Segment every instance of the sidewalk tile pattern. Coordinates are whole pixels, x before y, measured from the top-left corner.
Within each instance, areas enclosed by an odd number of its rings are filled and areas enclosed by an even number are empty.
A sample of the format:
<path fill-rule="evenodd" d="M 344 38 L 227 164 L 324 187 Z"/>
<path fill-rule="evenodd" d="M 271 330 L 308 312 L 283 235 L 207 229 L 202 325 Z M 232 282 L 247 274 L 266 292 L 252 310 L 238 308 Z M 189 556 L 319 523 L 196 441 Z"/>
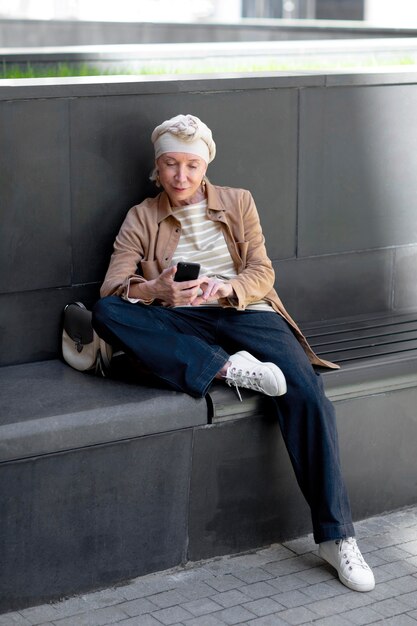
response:
<path fill-rule="evenodd" d="M 338 626 L 378 624 L 385 626 L 417 626 L 417 506 L 386 514 L 356 523 L 358 543 L 366 559 L 375 572 L 376 589 L 369 593 L 356 593 L 343 586 L 338 580 L 333 569 L 319 558 L 311 535 L 281 544 L 276 544 L 246 553 L 217 558 L 138 578 L 123 585 L 40 606 L 0 615 L 0 626 L 105 626 L 115 624 L 122 626 L 227 626 L 242 624 L 249 626 L 296 626 L 304 624 L 319 626 Z"/>

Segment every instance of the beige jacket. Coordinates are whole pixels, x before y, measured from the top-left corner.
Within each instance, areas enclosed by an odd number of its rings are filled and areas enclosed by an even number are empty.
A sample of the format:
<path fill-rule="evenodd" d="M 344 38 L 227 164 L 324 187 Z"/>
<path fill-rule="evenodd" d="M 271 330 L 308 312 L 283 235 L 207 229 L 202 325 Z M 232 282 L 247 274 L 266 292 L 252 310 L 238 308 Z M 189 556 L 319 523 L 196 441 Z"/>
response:
<path fill-rule="evenodd" d="M 274 288 L 275 274 L 270 260 L 267 255 L 259 218 L 254 201 L 249 191 L 226 187 L 215 186 L 207 183 L 208 205 L 207 214 L 209 219 L 220 222 L 223 228 L 224 236 L 238 275 L 230 281 L 237 298 L 220 300 L 220 304 L 225 307 L 233 306 L 242 311 L 250 304 L 262 299 L 270 302 L 275 311 L 287 320 L 312 363 L 323 367 L 338 368 L 335 364 L 321 359 L 313 352 L 306 339 L 285 309 Z M 101 291 L 101 296 L 116 295 L 125 296 L 130 282 L 139 282 L 157 277 L 163 269 L 169 267 L 181 235 L 181 226 L 172 210 L 167 194 L 163 192 L 156 197 L 148 199 L 130 209 L 115 240 L 114 249 Z M 136 274 L 138 263 L 141 276 Z"/>

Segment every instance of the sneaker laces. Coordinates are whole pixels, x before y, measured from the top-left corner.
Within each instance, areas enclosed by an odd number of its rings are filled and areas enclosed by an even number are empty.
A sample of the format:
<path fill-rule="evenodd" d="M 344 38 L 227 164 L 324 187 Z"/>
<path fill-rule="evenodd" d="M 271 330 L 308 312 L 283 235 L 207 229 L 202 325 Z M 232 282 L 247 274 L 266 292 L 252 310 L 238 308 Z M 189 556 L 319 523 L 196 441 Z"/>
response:
<path fill-rule="evenodd" d="M 349 566 L 349 570 L 353 570 L 352 566 L 359 566 L 365 569 L 370 569 L 363 557 L 357 545 L 356 539 L 352 537 L 349 538 L 337 540 L 336 543 L 339 547 L 339 552 L 341 556 L 344 560 L 345 564 Z"/>
<path fill-rule="evenodd" d="M 240 368 L 239 369 L 233 366 L 230 366 L 225 377 L 225 381 L 229 386 L 234 388 L 241 402 L 243 401 L 240 392 L 239 387 L 247 388 L 256 391 L 264 392 L 261 385 L 261 381 L 263 376 L 262 372 L 257 373 L 253 371 L 252 372 L 248 370 L 244 371 Z"/>

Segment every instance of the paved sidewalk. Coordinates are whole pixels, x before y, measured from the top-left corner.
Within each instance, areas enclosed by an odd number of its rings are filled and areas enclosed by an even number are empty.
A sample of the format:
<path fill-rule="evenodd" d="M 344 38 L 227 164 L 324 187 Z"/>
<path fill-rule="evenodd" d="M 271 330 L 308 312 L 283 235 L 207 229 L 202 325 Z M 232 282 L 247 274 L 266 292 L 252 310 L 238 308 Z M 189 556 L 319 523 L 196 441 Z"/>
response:
<path fill-rule="evenodd" d="M 319 558 L 311 536 L 242 554 L 214 559 L 135 579 L 128 584 L 50 604 L 1 615 L 0 626 L 102 626 L 113 624 L 124 626 L 219 626 L 239 624 L 254 626 L 283 626 L 313 623 L 317 626 L 337 626 L 373 624 L 404 626 L 417 625 L 417 506 L 383 516 L 375 517 L 356 524 L 359 546 L 374 571 L 377 583 L 375 590 L 369 593 L 352 592 L 342 585 L 334 575 L 334 570 Z"/>

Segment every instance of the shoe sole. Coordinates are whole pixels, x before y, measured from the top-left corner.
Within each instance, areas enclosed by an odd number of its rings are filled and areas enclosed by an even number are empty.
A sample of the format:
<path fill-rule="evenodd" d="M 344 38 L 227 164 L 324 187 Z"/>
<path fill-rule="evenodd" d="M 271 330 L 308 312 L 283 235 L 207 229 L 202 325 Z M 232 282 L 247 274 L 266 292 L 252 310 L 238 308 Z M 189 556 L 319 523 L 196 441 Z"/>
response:
<path fill-rule="evenodd" d="M 367 592 L 372 591 L 375 587 L 375 583 L 371 584 L 373 585 L 367 584 L 362 585 L 358 584 L 355 584 L 350 581 L 343 576 L 342 574 L 338 574 L 339 579 L 344 585 L 352 590 L 359 592 Z"/>
<path fill-rule="evenodd" d="M 285 394 L 287 390 L 287 386 L 285 377 L 282 371 L 278 366 L 271 362 L 263 362 L 257 359 L 252 355 L 246 351 L 237 352 L 248 360 L 254 363 L 261 364 L 268 367 L 271 371 L 272 370 L 278 382 L 278 393 L 272 394 L 265 393 L 265 395 L 271 396 L 275 397 L 280 396 Z"/>

